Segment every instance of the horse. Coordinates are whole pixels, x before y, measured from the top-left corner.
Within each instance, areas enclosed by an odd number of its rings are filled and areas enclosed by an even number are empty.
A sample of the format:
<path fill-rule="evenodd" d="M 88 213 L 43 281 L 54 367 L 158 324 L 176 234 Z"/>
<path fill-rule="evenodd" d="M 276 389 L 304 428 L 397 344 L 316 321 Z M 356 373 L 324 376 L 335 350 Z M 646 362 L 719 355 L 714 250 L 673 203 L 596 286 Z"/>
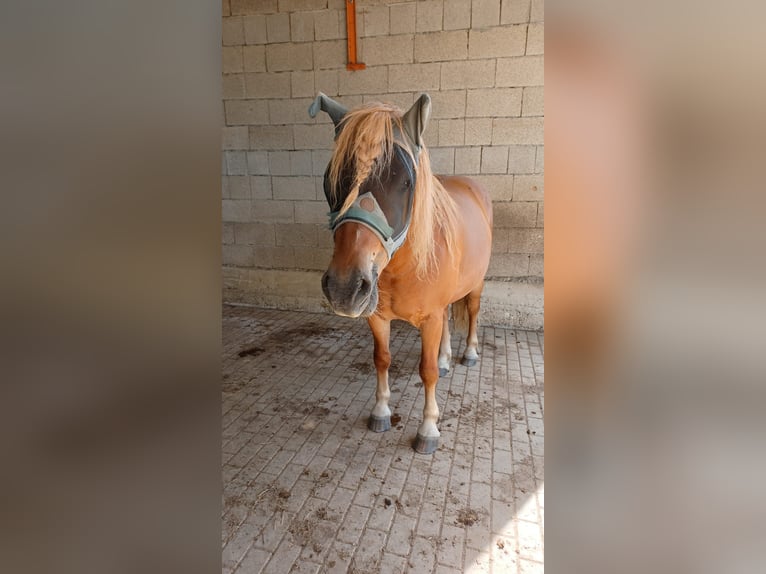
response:
<path fill-rule="evenodd" d="M 390 365 L 390 322 L 395 319 L 407 321 L 420 330 L 422 348 L 419 370 L 425 392 L 423 418 L 412 446 L 417 453 L 432 454 L 438 448 L 440 433 L 437 426 L 439 414 L 435 393 L 438 378 L 449 373 L 452 355 L 449 327 L 450 304 L 456 329 L 467 334 L 462 364 L 472 368 L 478 359 L 477 315 L 491 252 L 492 236 L 492 202 L 486 190 L 470 177 L 434 176 L 423 136 L 432 109 L 429 94 L 422 94 L 406 113 L 386 103 L 366 104 L 350 111 L 321 91 L 308 110 L 312 118 L 321 110 L 329 115 L 335 127 L 335 147 L 324 176 L 324 192 L 330 208 L 330 228 L 334 235 L 334 254 L 320 284 L 332 311 L 341 316 L 366 318 L 374 338 L 374 362 L 377 373 L 376 401 L 367 425 L 374 433 L 390 430 L 388 369 Z"/>

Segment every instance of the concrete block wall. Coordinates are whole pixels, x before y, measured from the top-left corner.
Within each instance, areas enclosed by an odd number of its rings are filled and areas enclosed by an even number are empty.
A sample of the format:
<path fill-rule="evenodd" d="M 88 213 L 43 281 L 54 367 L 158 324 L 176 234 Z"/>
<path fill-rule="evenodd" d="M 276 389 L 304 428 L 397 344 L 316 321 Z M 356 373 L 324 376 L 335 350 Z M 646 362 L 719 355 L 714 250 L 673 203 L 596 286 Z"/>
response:
<path fill-rule="evenodd" d="M 542 328 L 544 154 L 543 135 L 544 33 L 542 0 L 357 0 L 358 58 L 368 66 L 364 71 L 347 71 L 345 4 L 343 0 L 223 0 L 223 137 L 222 180 L 224 299 L 287 308 L 322 309 L 318 278 L 331 258 L 332 246 L 321 179 L 333 145 L 333 126 L 324 114 L 312 120 L 306 110 L 319 90 L 352 107 L 368 101 L 389 101 L 406 110 L 421 92 L 427 91 L 433 100 L 432 115 L 425 137 L 436 173 L 470 175 L 485 185 L 493 197 L 495 216 L 493 251 L 483 321 L 526 328 Z"/>

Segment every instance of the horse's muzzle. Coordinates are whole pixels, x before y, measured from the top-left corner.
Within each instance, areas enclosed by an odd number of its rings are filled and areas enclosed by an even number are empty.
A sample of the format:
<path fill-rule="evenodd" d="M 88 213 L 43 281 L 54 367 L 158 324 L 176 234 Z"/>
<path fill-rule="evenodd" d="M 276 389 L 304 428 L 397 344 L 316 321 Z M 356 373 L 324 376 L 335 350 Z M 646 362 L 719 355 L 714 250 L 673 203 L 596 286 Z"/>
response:
<path fill-rule="evenodd" d="M 377 277 L 371 277 L 360 270 L 353 271 L 346 278 L 340 279 L 332 272 L 328 270 L 322 277 L 322 291 L 336 314 L 351 317 L 368 316 L 374 312 L 377 306 Z"/>

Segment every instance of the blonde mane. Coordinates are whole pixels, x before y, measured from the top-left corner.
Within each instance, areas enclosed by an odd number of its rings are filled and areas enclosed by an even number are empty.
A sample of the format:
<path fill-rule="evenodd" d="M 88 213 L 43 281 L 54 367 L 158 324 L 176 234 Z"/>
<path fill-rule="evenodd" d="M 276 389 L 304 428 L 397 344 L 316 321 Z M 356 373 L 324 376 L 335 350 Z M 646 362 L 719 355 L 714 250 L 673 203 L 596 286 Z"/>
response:
<path fill-rule="evenodd" d="M 388 165 L 392 157 L 394 141 L 394 125 L 403 133 L 401 110 L 387 104 L 376 103 L 365 105 L 347 113 L 342 120 L 341 128 L 330 163 L 329 178 L 333 195 L 340 189 L 340 178 L 345 166 L 354 166 L 355 170 L 350 191 L 339 213 L 346 213 L 358 196 L 360 187 L 367 178 L 378 176 L 383 168 Z M 433 175 L 427 150 L 424 146 L 420 152 L 417 168 L 411 223 L 406 242 L 412 253 L 418 278 L 427 278 L 438 271 L 438 259 L 434 246 L 439 236 L 443 237 L 446 250 L 454 266 L 456 250 L 457 208 L 454 202 L 437 178 Z M 412 158 L 412 152 L 404 142 L 398 142 L 405 150 Z"/>

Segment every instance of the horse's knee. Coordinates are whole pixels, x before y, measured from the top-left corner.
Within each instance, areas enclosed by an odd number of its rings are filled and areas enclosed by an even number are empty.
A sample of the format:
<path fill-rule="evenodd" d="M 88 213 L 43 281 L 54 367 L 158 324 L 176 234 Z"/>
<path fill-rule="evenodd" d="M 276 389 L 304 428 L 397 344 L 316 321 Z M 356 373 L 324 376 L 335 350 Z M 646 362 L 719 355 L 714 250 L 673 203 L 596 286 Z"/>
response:
<path fill-rule="evenodd" d="M 390 352 L 386 350 L 387 351 L 376 351 L 374 354 L 374 362 L 375 366 L 378 371 L 387 371 L 391 363 L 391 356 Z"/>

